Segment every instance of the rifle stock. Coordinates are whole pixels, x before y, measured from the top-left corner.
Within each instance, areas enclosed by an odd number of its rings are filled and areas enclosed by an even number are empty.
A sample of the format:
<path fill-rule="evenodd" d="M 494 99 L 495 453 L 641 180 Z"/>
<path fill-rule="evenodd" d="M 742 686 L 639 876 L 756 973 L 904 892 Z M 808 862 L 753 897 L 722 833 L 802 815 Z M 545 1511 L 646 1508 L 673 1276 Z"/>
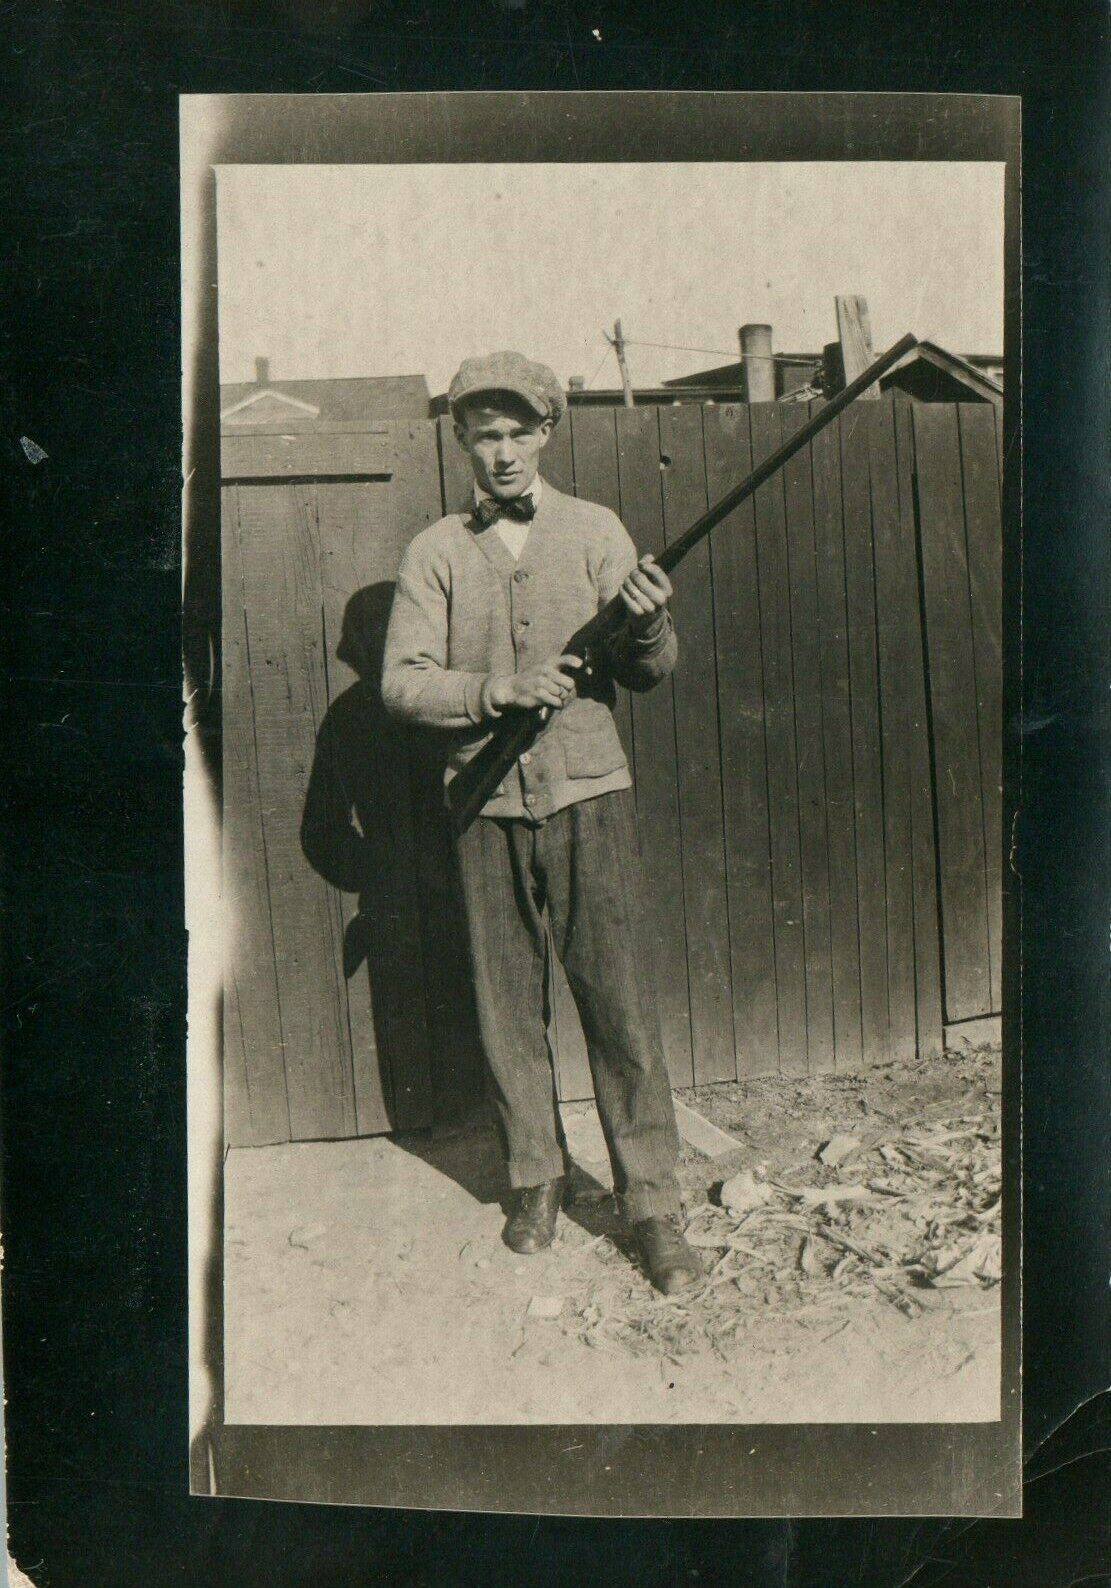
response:
<path fill-rule="evenodd" d="M 692 524 L 684 534 L 657 554 L 655 561 L 668 573 L 723 519 L 752 494 L 918 343 L 909 332 L 844 388 L 790 438 Z M 464 833 L 490 797 L 546 725 L 551 709 L 507 711 L 481 750 L 460 770 L 447 786 L 451 824 L 456 834 Z M 625 623 L 626 609 L 617 595 L 569 639 L 562 652 L 582 657 L 587 678 L 602 664 L 601 651 Z"/>

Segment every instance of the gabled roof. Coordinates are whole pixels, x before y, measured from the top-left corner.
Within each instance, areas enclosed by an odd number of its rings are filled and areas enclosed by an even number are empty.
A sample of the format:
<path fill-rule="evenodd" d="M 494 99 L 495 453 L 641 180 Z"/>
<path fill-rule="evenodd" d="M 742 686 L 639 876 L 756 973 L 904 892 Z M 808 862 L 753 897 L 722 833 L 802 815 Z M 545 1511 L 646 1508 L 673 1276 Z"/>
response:
<path fill-rule="evenodd" d="M 686 376 L 665 380 L 662 384 L 667 388 L 704 387 L 708 388 L 743 389 L 745 385 L 744 364 L 738 361 Z M 790 353 L 774 352 L 773 361 L 778 368 L 797 367 L 809 369 L 819 367 L 822 363 L 822 353 Z"/>
<path fill-rule="evenodd" d="M 234 417 L 241 422 L 251 420 L 260 421 L 283 417 L 287 411 L 300 417 L 318 417 L 320 412 L 319 406 L 304 402 L 284 392 L 267 387 L 258 389 L 221 410 L 221 421 Z"/>
<path fill-rule="evenodd" d="M 908 390 L 913 390 L 908 374 L 916 364 L 930 366 L 939 372 L 946 385 L 933 381 L 941 387 L 936 400 L 946 400 L 946 386 L 954 382 L 969 388 L 981 399 L 1001 403 L 1003 398 L 1003 387 L 968 359 L 952 353 L 927 340 L 922 340 L 896 363 L 880 383 L 882 389 L 894 386 Z"/>
<path fill-rule="evenodd" d="M 424 375 L 361 377 L 309 380 L 269 381 L 262 387 L 256 382 L 224 384 L 221 388 L 221 418 L 234 424 L 251 423 L 256 419 L 255 410 L 245 404 L 245 400 L 254 397 L 256 410 L 260 397 L 265 396 L 287 406 L 271 410 L 267 417 L 274 419 L 283 417 L 318 418 L 322 421 L 378 419 L 413 419 L 429 417 L 429 391 Z"/>
<path fill-rule="evenodd" d="M 1001 403 L 1004 388 L 987 370 L 1001 367 L 1003 360 L 984 355 L 961 357 L 926 339 L 907 353 L 880 382 L 881 389 L 900 389 L 923 400 L 988 400 Z M 802 400 L 809 390 L 806 372 L 821 372 L 824 356 L 819 353 L 773 353 L 780 400 Z M 745 386 L 744 365 L 740 361 L 665 381 L 662 386 L 672 391 L 744 392 Z M 783 378 L 789 372 L 789 379 L 798 381 L 797 390 Z"/>

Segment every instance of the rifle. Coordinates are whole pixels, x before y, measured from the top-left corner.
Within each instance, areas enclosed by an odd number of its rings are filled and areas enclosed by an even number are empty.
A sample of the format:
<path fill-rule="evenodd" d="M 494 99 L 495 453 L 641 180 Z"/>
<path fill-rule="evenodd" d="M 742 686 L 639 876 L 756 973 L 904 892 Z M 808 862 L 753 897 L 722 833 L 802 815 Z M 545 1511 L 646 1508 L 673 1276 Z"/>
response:
<path fill-rule="evenodd" d="M 906 354 L 918 341 L 908 333 L 864 370 L 791 437 L 655 557 L 656 564 L 668 573 L 716 526 Z M 531 746 L 550 718 L 552 707 L 508 709 L 483 747 L 452 779 L 447 790 L 452 828 L 457 835 L 464 832 L 519 758 Z M 629 612 L 618 594 L 568 640 L 561 653 L 580 657 L 584 665 L 576 678 L 596 678 L 604 665 L 602 653 L 626 623 Z"/>

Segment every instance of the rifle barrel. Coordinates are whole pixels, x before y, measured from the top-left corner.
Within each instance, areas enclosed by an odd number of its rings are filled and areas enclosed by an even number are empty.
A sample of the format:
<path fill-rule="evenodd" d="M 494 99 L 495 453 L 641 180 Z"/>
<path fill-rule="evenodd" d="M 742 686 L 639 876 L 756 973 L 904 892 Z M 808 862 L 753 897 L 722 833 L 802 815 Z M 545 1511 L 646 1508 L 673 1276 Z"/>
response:
<path fill-rule="evenodd" d="M 908 333 L 830 400 L 793 435 L 695 521 L 679 538 L 658 553 L 655 562 L 668 573 L 718 524 L 734 510 L 907 353 L 918 344 L 915 335 Z M 475 757 L 454 776 L 447 789 L 454 832 L 463 833 L 525 749 L 533 742 L 547 719 L 539 712 L 516 711 L 493 733 Z M 566 650 L 584 656 L 591 646 L 609 635 L 623 618 L 624 610 L 620 596 L 615 596 L 567 643 Z"/>
<path fill-rule="evenodd" d="M 666 572 L 670 572 L 695 545 L 743 501 L 751 495 L 840 413 L 854 401 L 917 344 L 917 338 L 909 332 L 831 399 L 792 436 L 762 462 L 741 482 L 715 503 L 676 540 L 658 554 L 654 560 Z"/>

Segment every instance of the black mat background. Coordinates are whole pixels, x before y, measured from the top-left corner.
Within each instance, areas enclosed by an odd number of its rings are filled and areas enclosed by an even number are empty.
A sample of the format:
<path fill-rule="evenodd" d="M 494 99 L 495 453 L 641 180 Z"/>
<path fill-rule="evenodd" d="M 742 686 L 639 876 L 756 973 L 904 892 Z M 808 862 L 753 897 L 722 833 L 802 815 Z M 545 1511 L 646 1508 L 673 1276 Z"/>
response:
<path fill-rule="evenodd" d="M 1104 780 L 1107 604 L 1107 13 L 1095 3 L 847 7 L 770 4 L 613 8 L 476 0 L 464 7 L 335 4 L 15 3 L 1 11 L 0 151 L 6 196 L 0 293 L 5 511 L 0 547 L 4 618 L 2 1189 L 9 1507 L 12 1551 L 37 1584 L 570 1583 L 853 1585 L 1052 1585 L 1106 1579 L 1108 1537 L 1099 1520 L 1106 1440 L 1106 1277 L 1099 1205 L 1107 1122 L 1107 795 Z M 177 93 L 531 88 L 877 89 L 1017 93 L 1024 97 L 1025 692 L 1007 731 L 1025 734 L 1026 804 L 1015 837 L 1024 890 L 1027 1517 L 1021 1522 L 599 1523 L 217 1502 L 187 1497 L 184 990 L 180 688 L 180 434 Z M 18 443 L 25 434 L 47 449 L 48 460 L 31 466 Z"/>

